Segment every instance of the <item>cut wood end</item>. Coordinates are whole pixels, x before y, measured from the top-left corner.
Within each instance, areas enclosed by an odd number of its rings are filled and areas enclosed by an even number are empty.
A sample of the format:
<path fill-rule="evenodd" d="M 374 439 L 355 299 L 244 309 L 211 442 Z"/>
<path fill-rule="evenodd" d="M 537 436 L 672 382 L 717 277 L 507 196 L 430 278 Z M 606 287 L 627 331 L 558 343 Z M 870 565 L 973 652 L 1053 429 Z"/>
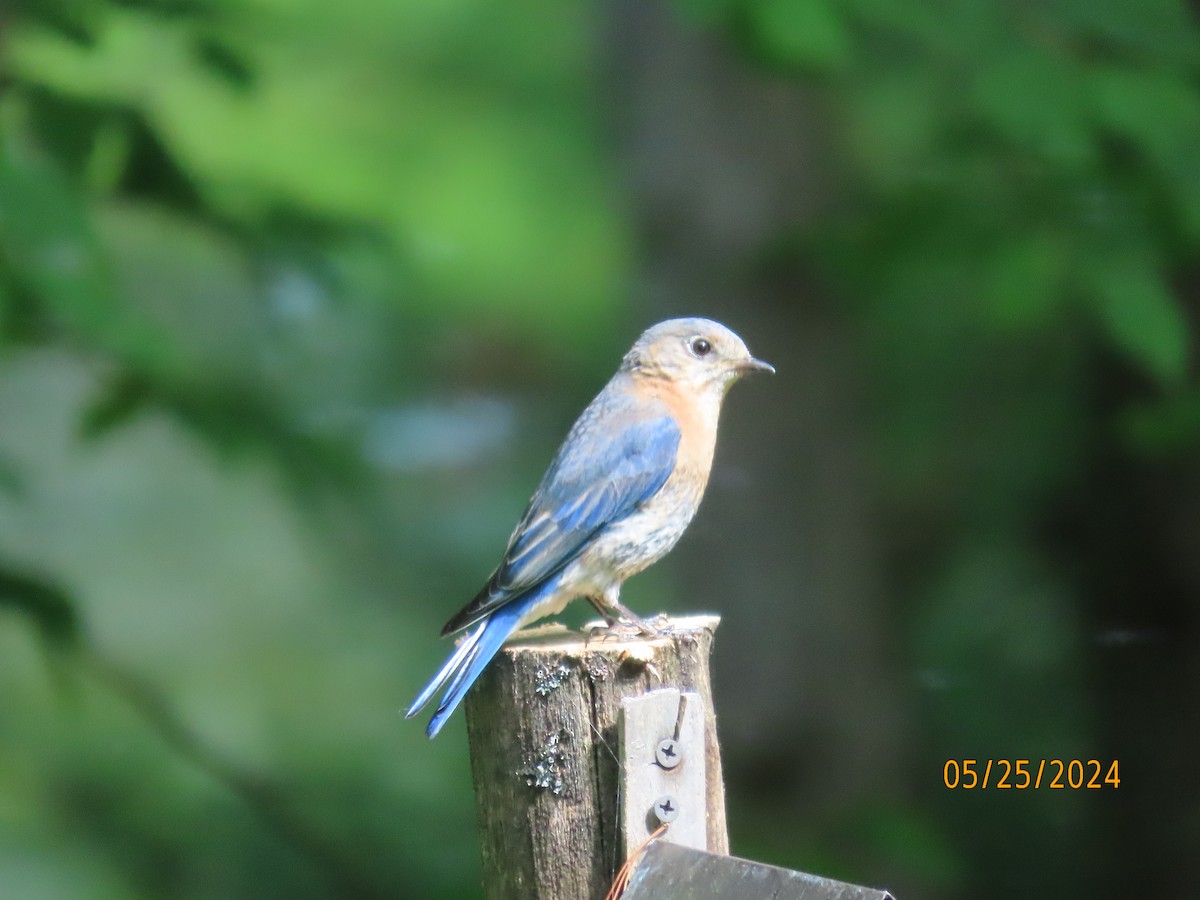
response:
<path fill-rule="evenodd" d="M 571 653 L 577 653 L 583 649 L 604 650 L 617 650 L 639 647 L 663 645 L 682 635 L 704 633 L 713 634 L 720 623 L 720 616 L 708 613 L 674 617 L 661 613 L 655 617 L 647 619 L 648 623 L 663 630 L 664 634 L 658 637 L 637 633 L 625 633 L 615 628 L 610 630 L 603 620 L 587 622 L 580 631 L 569 631 L 562 627 L 542 626 L 531 631 L 519 633 L 505 645 L 504 650 L 532 649 Z"/>

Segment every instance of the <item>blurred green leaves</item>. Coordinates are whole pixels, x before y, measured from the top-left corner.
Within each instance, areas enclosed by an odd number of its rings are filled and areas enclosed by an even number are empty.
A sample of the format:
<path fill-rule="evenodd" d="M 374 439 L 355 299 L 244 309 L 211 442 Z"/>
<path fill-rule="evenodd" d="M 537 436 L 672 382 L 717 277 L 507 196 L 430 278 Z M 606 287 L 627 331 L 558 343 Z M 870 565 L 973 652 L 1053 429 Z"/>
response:
<path fill-rule="evenodd" d="M 249 223 L 280 204 L 335 221 L 372 222 L 387 238 L 390 259 L 404 259 L 406 289 L 394 289 L 387 300 L 426 314 L 445 308 L 462 315 L 515 316 L 537 333 L 549 332 L 579 340 L 611 310 L 624 251 L 615 213 L 602 196 L 606 168 L 594 149 L 592 127 L 580 108 L 588 98 L 586 48 L 577 46 L 579 8 L 532 3 L 541 23 L 534 33 L 513 26 L 513 17 L 471 2 L 435 8 L 374 0 L 330 9 L 317 4 L 226 4 L 205 13 L 96 4 L 93 44 L 84 47 L 46 27 L 15 28 L 7 47 L 13 73 L 23 82 L 92 107 L 114 106 L 135 114 L 148 130 L 129 146 L 162 149 L 159 161 L 170 162 L 194 182 L 201 212 Z M 125 170 L 148 171 L 143 160 Z"/>
<path fill-rule="evenodd" d="M 6 14 L 0 65 L 0 356 L 35 358 L 21 396 L 69 396 L 71 428 L 42 430 L 0 459 L 3 511 L 30 506 L 11 517 L 8 538 L 33 557 L 72 519 L 76 545 L 34 576 L 19 559 L 0 569 L 0 603 L 60 647 L 78 640 L 80 609 L 99 636 L 165 685 L 161 692 L 119 667 L 94 667 L 180 755 L 219 775 L 299 847 L 313 842 L 255 793 L 256 771 L 214 764 L 201 734 L 315 785 L 314 816 L 381 870 L 473 890 L 467 803 L 396 839 L 405 801 L 431 808 L 467 777 L 447 755 L 394 759 L 395 684 L 423 676 L 426 662 L 395 623 L 437 617 L 421 603 L 461 589 L 465 542 L 485 553 L 527 491 L 437 447 L 405 412 L 446 409 L 465 421 L 510 402 L 487 394 L 537 368 L 539 352 L 568 360 L 611 351 L 602 325 L 624 304 L 628 228 L 608 151 L 591 8 L 585 4 L 280 0 L 25 0 Z M 909 604 L 910 634 L 897 650 L 928 676 L 932 734 L 967 742 L 1043 735 L 1047 747 L 1088 734 L 1076 581 L 1039 531 L 1114 432 L 1146 459 L 1186 453 L 1200 442 L 1194 335 L 1180 298 L 1195 276 L 1200 229 L 1200 38 L 1185 3 L 1063 0 L 1008 5 L 964 0 L 678 0 L 685 15 L 727 33 L 772 82 L 799 80 L 818 101 L 810 123 L 833 152 L 816 155 L 831 203 L 801 215 L 803 234 L 771 236 L 802 255 L 843 309 L 874 415 L 872 497 L 899 563 L 878 606 Z M 206 864 L 227 873 L 231 895 L 298 896 L 296 861 L 235 823 L 205 848 L 188 843 L 230 817 L 205 791 L 141 777 L 164 761 L 156 743 L 127 758 L 128 723 L 105 710 L 93 741 L 71 721 L 39 739 L 64 754 L 46 780 L 68 771 L 81 783 L 55 822 L 56 785 L 30 791 L 26 805 L 65 833 L 127 831 L 112 846 L 150 847 L 133 868 L 159 877 Z M 352 484 L 372 433 L 422 449 L 423 469 L 381 465 L 369 485 L 378 496 L 305 544 L 254 473 L 250 499 L 187 453 L 267 460 L 295 485 Z M 886 810 L 874 840 L 947 892 L 970 876 L 956 835 L 922 809 Z M 1136 387 L 1124 413 L 1096 427 L 1097 357 L 1123 360 Z M 31 666 L 10 655 L 27 725 L 45 718 Z M 988 815 L 999 856 L 1017 829 L 1012 811 Z M 334 546 L 351 561 L 333 575 L 316 564 Z M 512 469 L 534 478 L 543 461 L 540 446 Z M 503 427 L 482 455 L 517 452 Z M 69 452 L 101 469 L 70 481 Z M 59 373 L 78 393 L 29 388 Z M 156 798 L 139 811 L 126 794 L 136 787 Z M 92 771 L 93 745 L 107 749 L 107 767 Z M 470 439 L 451 429 L 441 438 L 461 451 Z M 207 870 L 180 875 L 178 884 L 206 884 Z"/>
<path fill-rule="evenodd" d="M 1186 559 L 1156 545 L 1129 598 L 1103 588 L 1105 563 L 1086 535 L 1090 518 L 1111 522 L 1120 554 L 1139 541 L 1124 530 L 1169 531 L 1156 520 L 1188 519 L 1188 502 L 1121 496 L 1126 480 L 1189 487 L 1164 472 L 1200 450 L 1197 293 L 1200 252 L 1200 32 L 1195 5 L 1177 0 L 1045 0 L 1025 4 L 968 0 L 678 0 L 679 7 L 745 51 L 761 70 L 757 96 L 788 90 L 783 77 L 803 82 L 787 109 L 801 118 L 829 165 L 816 176 L 833 198 L 825 208 L 799 210 L 793 241 L 802 285 L 812 274 L 858 351 L 841 377 L 862 377 L 866 425 L 878 481 L 870 493 L 883 512 L 889 585 L 880 603 L 908 633 L 890 646 L 915 668 L 919 759 L 1066 751 L 1112 741 L 1129 719 L 1083 676 L 1110 665 L 1114 681 L 1128 676 L 1129 657 L 1100 659 L 1091 630 L 1108 618 L 1139 621 L 1142 584 L 1188 584 L 1172 598 L 1182 620 L 1193 619 L 1195 591 Z M 943 854 L 977 895 L 1086 892 L 1069 860 L 1097 861 L 1097 885 L 1115 883 L 1096 850 L 1104 845 L 1082 806 L 971 802 L 931 791 L 919 775 L 913 779 L 949 836 Z M 920 834 L 900 828 L 908 865 L 921 864 Z M 1053 851 L 1021 833 L 1060 834 Z M 790 172 L 770 170 L 779 185 L 791 185 Z"/>
<path fill-rule="evenodd" d="M 1170 706 L 1187 691 L 1132 675 L 1134 655 L 1097 650 L 1096 623 L 1155 620 L 1141 608 L 1162 603 L 1165 632 L 1195 617 L 1190 550 L 1170 551 L 1171 520 L 1192 522 L 1194 463 L 1200 444 L 1200 381 L 1196 358 L 1200 261 L 1200 32 L 1196 5 L 1178 0 L 1044 0 L 1028 3 L 884 0 L 680 0 L 697 19 L 718 24 L 765 69 L 764 92 L 783 74 L 799 74 L 813 102 L 791 106 L 824 142 L 834 200 L 822 211 L 803 210 L 795 239 L 804 275 L 813 270 L 860 345 L 851 372 L 863 367 L 867 412 L 889 552 L 887 606 L 908 635 L 889 646 L 913 665 L 921 759 L 1095 752 L 1094 746 L 1150 744 L 1128 712 L 1088 681 L 1104 671 L 1111 685 L 1135 682 Z M 1114 837 L 1083 804 L 1039 804 L 1033 798 L 953 797 L 913 778 L 945 830 L 947 870 L 964 873 L 973 895 L 1096 893 L 1079 872 L 1097 872 L 1095 889 L 1114 890 L 1121 867 L 1104 859 Z M 921 864 L 920 832 L 898 827 L 908 864 Z M 1128 485 L 1140 481 L 1180 492 L 1170 503 Z M 1143 663 L 1161 682 L 1187 680 L 1183 670 Z M 1167 646 L 1175 639 L 1133 627 L 1136 639 Z M 1095 519 L 1111 530 L 1108 545 L 1089 534 Z M 1169 825 L 1147 843 L 1170 846 Z M 1162 745 L 1146 750 L 1148 766 L 1158 766 Z M 1121 588 L 1106 585 L 1109 570 L 1128 580 Z M 1190 548 L 1190 523 L 1172 540 Z M 1054 848 L 1033 836 L 1055 831 Z M 1152 545 L 1139 564 L 1134 546 Z M 1194 797 L 1179 804 L 1191 816 Z"/>
<path fill-rule="evenodd" d="M 761 0 L 752 5 L 749 13 L 754 40 L 763 56 L 769 60 L 801 69 L 824 70 L 843 64 L 851 50 L 852 42 L 835 4 L 824 0 L 808 0 L 804 3 L 793 0 Z"/>
<path fill-rule="evenodd" d="M 149 896 L 198 884 L 230 896 L 387 896 L 393 884 L 422 895 L 469 895 L 475 883 L 468 793 L 447 802 L 448 786 L 467 784 L 464 761 L 442 754 L 396 760 L 396 741 L 424 742 L 419 731 L 399 731 L 397 691 L 422 677 L 436 646 L 414 653 L 397 618 L 422 613 L 405 599 L 460 589 L 461 545 L 450 550 L 407 480 L 364 454 L 373 427 L 419 396 L 498 390 L 490 376 L 538 366 L 540 353 L 587 365 L 612 350 L 596 333 L 620 307 L 627 249 L 597 120 L 586 9 L 542 0 L 498 7 L 470 0 L 442 4 L 173 0 L 27 0 L 5 9 L 0 42 L 0 349 L 6 442 L 0 454 L 0 515 L 7 564 L 0 573 L 0 608 L 55 646 L 76 644 L 83 613 L 96 638 L 69 658 L 79 664 L 81 709 L 57 716 L 33 652 L 27 627 L 0 628 L 7 717 L 25 740 L 5 755 L 6 789 L 22 780 L 10 756 L 45 780 L 0 814 L 0 880 L 10 883 L 9 833 L 47 832 L 27 856 L 36 882 L 53 874 L 64 849 L 96 844 L 97 870 L 126 872 L 129 883 L 111 890 L 71 871 L 98 896 Z M 454 489 L 471 498 L 460 517 L 480 529 L 481 487 L 456 464 Z M 438 797 L 438 811 L 410 829 L 405 803 Z M 309 518 L 298 524 L 286 497 L 300 497 Z M 319 541 L 306 531 L 326 511 Z M 243 806 L 275 831 L 262 835 Z"/>
<path fill-rule="evenodd" d="M 40 159 L 11 139 L 0 143 L 0 262 L 5 270 L 0 277 L 9 284 L 14 297 L 22 299 L 24 306 L 13 303 L 6 307 L 6 319 L 19 330 L 5 334 L 10 340 L 22 337 L 49 337 L 50 329 L 61 329 L 77 340 L 90 341 L 106 352 L 161 369 L 170 369 L 171 349 L 123 304 L 114 284 L 110 263 L 93 230 L 84 198 L 52 163 Z"/>
<path fill-rule="evenodd" d="M 1118 255 L 1098 261 L 1089 272 L 1088 286 L 1103 324 L 1113 343 L 1137 360 L 1163 385 L 1174 385 L 1183 381 L 1189 362 L 1188 327 L 1179 303 L 1165 283 L 1161 267 L 1135 255 Z"/>
<path fill-rule="evenodd" d="M 78 644 L 81 636 L 81 625 L 75 603 L 64 589 L 39 576 L 8 566 L 0 565 L 0 610 L 7 608 L 20 614 L 28 619 L 48 645 L 62 649 L 71 648 Z"/>
<path fill-rule="evenodd" d="M 372 0 L 333 9 L 318 3 L 281 4 L 32 0 L 22 5 L 4 34 L 3 93 L 0 97 L 0 330 L 8 343 L 65 345 L 97 364 L 98 394 L 80 426 L 84 436 L 97 436 L 145 411 L 164 411 L 219 450 L 252 447 L 264 450 L 301 481 L 352 469 L 331 444 L 345 437 L 311 425 L 329 416 L 311 398 L 331 406 L 344 385 L 304 355 L 323 352 L 315 335 L 302 347 L 296 337 L 331 306 L 349 304 L 377 323 L 355 352 L 382 355 L 383 325 L 486 321 L 526 340 L 562 342 L 561 352 L 597 352 L 593 330 L 617 308 L 625 248 L 590 114 L 587 53 L 578 9 L 531 1 L 526 12 L 540 22 L 532 33 L 511 16 L 468 1 L 437 8 Z M 428 364 L 415 345 L 402 365 L 417 372 Z M 250 360 L 265 339 L 266 359 Z"/>
<path fill-rule="evenodd" d="M 1098 324 L 1109 343 L 1164 388 L 1178 385 L 1190 371 L 1194 341 L 1171 286 L 1173 273 L 1200 256 L 1200 32 L 1182 4 L 1165 0 L 1139 5 L 1135 23 L 1119 3 L 1082 4 L 1069 0 L 1031 5 L 990 6 L 959 0 L 933 6 L 878 0 L 749 0 L 725 5 L 725 16 L 764 23 L 756 47 L 763 60 L 822 68 L 826 105 L 843 141 L 841 181 L 850 188 L 853 205 L 842 209 L 836 222 L 818 218 L 811 230 L 812 259 L 870 317 L 872 308 L 916 296 L 932 307 L 961 306 L 1003 327 L 1054 329 L 1079 310 Z"/>

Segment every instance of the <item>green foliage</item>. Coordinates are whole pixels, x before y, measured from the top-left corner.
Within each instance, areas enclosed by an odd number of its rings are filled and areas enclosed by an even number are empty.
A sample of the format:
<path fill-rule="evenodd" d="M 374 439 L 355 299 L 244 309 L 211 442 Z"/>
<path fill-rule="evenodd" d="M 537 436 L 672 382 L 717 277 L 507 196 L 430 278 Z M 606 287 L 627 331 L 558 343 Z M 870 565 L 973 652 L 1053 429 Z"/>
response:
<path fill-rule="evenodd" d="M 1121 4 L 1052 3 L 1011 7 L 955 2 L 940 5 L 938 14 L 876 1 L 838 3 L 839 12 L 855 23 L 855 68 L 829 80 L 830 107 L 841 121 L 847 150 L 845 179 L 860 193 L 832 252 L 816 257 L 850 293 L 872 303 L 891 303 L 897 295 L 920 294 L 929 305 L 963 304 L 988 319 L 1046 329 L 1078 309 L 1092 314 L 1115 346 L 1162 384 L 1178 384 L 1189 368 L 1187 327 L 1169 285 L 1175 270 L 1196 258 L 1200 237 L 1195 226 L 1200 194 L 1195 147 L 1200 144 L 1200 42 L 1196 27 L 1178 3 L 1158 2 L 1140 10 L 1136 28 L 1115 11 Z M 903 221 L 903 241 L 890 249 L 863 243 L 865 233 L 897 238 Z M 865 250 L 876 264 L 860 266 Z M 941 260 L 942 278 L 929 280 Z"/>
<path fill-rule="evenodd" d="M 1200 30 L 1194 6 L 1177 0 L 1048 0 L 1031 3 L 989 3 L 972 0 L 679 0 L 684 14 L 730 37 L 770 78 L 797 77 L 814 97 L 832 201 L 822 210 L 805 209 L 789 247 L 849 317 L 869 403 L 869 441 L 887 544 L 895 559 L 889 596 L 906 636 L 890 644 L 926 682 L 918 703 L 920 758 L 1085 753 L 1127 725 L 1104 719 L 1112 699 L 1089 690 L 1082 673 L 1098 668 L 1090 630 L 1116 613 L 1100 599 L 1101 561 L 1070 557 L 1080 523 L 1065 524 L 1076 491 L 1089 497 L 1088 514 L 1130 527 L 1110 467 L 1114 458 L 1135 471 L 1194 458 L 1200 444 L 1195 295 L 1200 243 Z M 897 854 L 947 896 L 1028 893 L 1032 883 L 1047 896 L 1082 896 L 1086 881 L 1066 878 L 1063 860 L 1086 860 L 1094 870 L 1104 852 L 1081 804 L 1043 804 L 1032 798 L 975 801 L 943 792 L 924 795 L 923 812 L 935 809 L 941 842 L 929 842 L 915 810 L 896 816 L 893 831 L 860 831 L 860 853 Z M 838 841 L 822 834 L 806 858 L 833 858 Z M 1053 829 L 1060 836 L 1052 850 L 1038 837 Z"/>
<path fill-rule="evenodd" d="M 407 260 L 406 280 L 420 285 L 420 292 L 392 290 L 388 299 L 410 306 L 451 307 L 463 315 L 518 315 L 531 327 L 571 333 L 581 320 L 602 321 L 614 286 L 611 273 L 622 252 L 611 214 L 599 195 L 601 169 L 590 148 L 587 126 L 572 110 L 583 91 L 581 58 L 571 44 L 575 11 L 546 6 L 538 30 L 515 29 L 507 17 L 475 9 L 367 2 L 328 11 L 315 2 L 278 9 L 232 4 L 220 10 L 90 5 L 91 39 L 86 47 L 43 26 L 20 29 L 8 48 L 36 125 L 49 101 L 74 105 L 69 139 L 81 147 L 74 154 L 123 189 L 190 206 L 207 217 L 248 227 L 276 205 L 300 209 L 329 222 L 368 221 L 380 224 L 390 252 Z M 129 178 L 148 178 L 152 184 L 129 185 Z"/>
<path fill-rule="evenodd" d="M 835 5 L 821 0 L 798 2 L 794 0 L 762 0 L 751 5 L 749 13 L 752 37 L 765 57 L 780 64 L 805 69 L 824 70 L 834 68 L 845 62 L 851 47 L 851 40 Z"/>
<path fill-rule="evenodd" d="M 79 896 L 395 896 L 395 885 L 422 896 L 472 895 L 478 866 L 464 760 L 426 750 L 420 728 L 402 729 L 397 709 L 440 652 L 430 621 L 405 632 L 402 619 L 423 609 L 398 598 L 456 596 L 468 590 L 446 559 L 445 534 L 465 522 L 489 538 L 511 514 L 509 491 L 454 477 L 450 491 L 474 488 L 458 519 L 418 499 L 425 480 L 367 471 L 372 429 L 406 398 L 488 379 L 548 352 L 584 368 L 610 349 L 595 334 L 616 308 L 625 250 L 591 114 L 581 10 L 543 1 L 501 11 L 484 4 L 157 2 L 28 0 L 6 11 L 0 51 L 0 405 L 5 440 L 0 459 L 0 682 L 7 733 L 21 736 L 0 750 L 0 884 L 20 897 Z M 41 642 L 55 647 L 76 691 L 48 692 Z M 286 498 L 300 498 L 306 521 L 294 522 Z M 409 828 L 409 803 L 431 812 Z"/>
<path fill-rule="evenodd" d="M 80 640 L 81 628 L 76 605 L 64 589 L 28 573 L 8 568 L 0 568 L 0 609 L 9 608 L 27 617 L 50 645 L 70 648 Z"/>
<path fill-rule="evenodd" d="M 1121 12 L 1127 4 L 1059 2 L 1011 6 L 958 2 L 916 6 L 889 0 L 751 0 L 714 7 L 728 22 L 749 21 L 752 48 L 767 62 L 826 71 L 822 84 L 839 131 L 844 183 L 853 186 L 857 199 L 830 247 L 827 220 L 817 219 L 815 260 L 847 294 L 871 303 L 891 303 L 897 295 L 920 294 L 930 305 L 965 304 L 985 317 L 1046 327 L 1074 308 L 1090 311 L 1117 347 L 1162 383 L 1177 383 L 1188 369 L 1188 335 L 1168 282 L 1177 267 L 1197 258 L 1200 199 L 1200 96 L 1200 33 L 1182 4 L 1169 0 L 1137 5 L 1136 22 Z"/>
<path fill-rule="evenodd" d="M 447 598 L 469 596 L 545 460 L 546 448 L 610 362 L 632 243 L 602 124 L 589 8 L 544 0 L 510 4 L 208 0 L 23 0 L 5 13 L 0 55 L 0 603 L 0 691 L 12 741 L 1 745 L 0 884 L 24 896 L 143 897 L 205 893 L 262 897 L 476 894 L 467 767 L 447 738 L 434 754 L 397 722 L 398 685 L 416 685 L 434 663 Z M 798 233 L 770 237 L 814 271 L 848 321 L 868 395 L 870 489 L 897 563 L 880 606 L 904 609 L 895 652 L 917 673 L 953 673 L 919 709 L 915 756 L 984 745 L 995 754 L 1084 752 L 1095 727 L 1082 681 L 1082 588 L 1043 536 L 1063 500 L 1108 454 L 1177 461 L 1200 446 L 1194 334 L 1179 288 L 1195 279 L 1200 233 L 1200 29 L 1182 1 L 678 0 L 679 13 L 736 46 L 766 79 L 799 82 L 817 97 L 830 199 Z M 805 852 L 860 878 L 844 847 L 861 846 L 946 895 L 1024 862 L 1089 846 L 1081 808 L 969 808 L 942 796 L 932 805 L 881 800 Z M 513 430 L 504 391 L 515 381 L 546 384 L 545 359 L 588 376 L 556 383 L 543 422 Z M 83 685 L 66 708 L 40 678 L 43 643 L 77 666 Z M 1096 409 L 1097 383 L 1114 369 L 1132 384 L 1116 417 Z M 761 817 L 760 846 L 792 853 L 797 834 Z M 371 458 L 391 426 L 404 430 L 399 462 Z M 1062 837 L 1008 849 L 1036 821 Z M 984 835 L 999 859 L 971 858 L 964 834 Z M 448 462 L 417 452 L 441 440 Z"/>
<path fill-rule="evenodd" d="M 1115 344 L 1138 360 L 1164 384 L 1178 383 L 1186 373 L 1188 365 L 1188 328 L 1179 303 L 1170 291 L 1159 268 L 1138 258 L 1115 255 L 1109 259 L 1099 260 L 1088 274 L 1090 293 L 1101 321 Z"/>

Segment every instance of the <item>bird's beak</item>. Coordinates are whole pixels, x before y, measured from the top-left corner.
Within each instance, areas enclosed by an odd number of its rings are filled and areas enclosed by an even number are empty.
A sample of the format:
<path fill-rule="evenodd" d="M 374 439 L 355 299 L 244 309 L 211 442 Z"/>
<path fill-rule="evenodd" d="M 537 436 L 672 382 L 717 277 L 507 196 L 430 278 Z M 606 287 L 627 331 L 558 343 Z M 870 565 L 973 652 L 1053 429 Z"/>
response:
<path fill-rule="evenodd" d="M 758 372 L 775 373 L 775 368 L 770 364 L 762 360 L 751 357 L 738 363 L 738 369 L 743 373 Z"/>

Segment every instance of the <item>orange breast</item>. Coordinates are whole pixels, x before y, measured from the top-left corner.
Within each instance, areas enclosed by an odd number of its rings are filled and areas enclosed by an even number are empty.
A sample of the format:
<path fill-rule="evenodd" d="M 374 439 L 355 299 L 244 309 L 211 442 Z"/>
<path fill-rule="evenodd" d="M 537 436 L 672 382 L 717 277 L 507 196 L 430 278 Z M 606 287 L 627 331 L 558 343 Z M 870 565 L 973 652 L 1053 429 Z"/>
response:
<path fill-rule="evenodd" d="M 717 408 L 709 409 L 706 403 L 685 395 L 676 383 L 659 379 L 655 379 L 645 386 L 648 393 L 654 396 L 669 408 L 680 427 L 680 442 L 678 450 L 676 468 L 672 475 L 671 481 L 683 479 L 693 483 L 702 494 L 706 485 L 712 464 L 716 440 Z"/>

